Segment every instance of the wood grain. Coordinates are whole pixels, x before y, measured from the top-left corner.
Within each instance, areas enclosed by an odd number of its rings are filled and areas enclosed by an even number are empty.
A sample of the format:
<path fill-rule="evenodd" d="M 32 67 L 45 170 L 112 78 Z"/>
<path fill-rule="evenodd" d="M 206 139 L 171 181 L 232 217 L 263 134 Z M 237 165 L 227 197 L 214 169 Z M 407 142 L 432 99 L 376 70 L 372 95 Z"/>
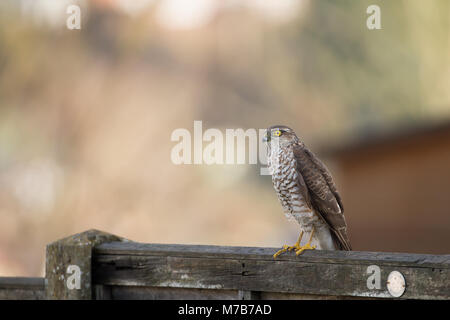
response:
<path fill-rule="evenodd" d="M 297 257 L 293 253 L 282 255 L 277 261 L 272 258 L 275 248 L 230 247 L 187 245 L 142 244 L 130 242 L 124 243 L 113 242 L 99 245 L 94 249 L 93 264 L 93 282 L 100 284 L 114 286 L 125 286 L 204 289 L 215 290 L 237 290 L 242 292 L 239 298 L 244 299 L 252 296 L 247 292 L 279 293 L 326 296 L 391 298 L 386 286 L 387 278 L 390 272 L 396 270 L 402 273 L 406 279 L 407 284 L 406 293 L 400 298 L 413 299 L 450 299 L 450 255 L 431 255 L 396 253 L 327 251 L 309 251 Z M 367 267 L 375 264 L 381 268 L 381 288 L 369 290 L 367 286 Z M 259 297 L 269 296 L 263 294 Z"/>
<path fill-rule="evenodd" d="M 61 239 L 47 245 L 46 250 L 46 278 L 47 282 L 46 293 L 46 298 L 51 300 L 55 299 L 59 300 L 63 299 L 72 300 L 90 300 L 93 296 L 93 290 L 91 272 L 92 250 L 95 246 L 104 242 L 119 241 L 126 241 L 117 236 L 104 232 L 93 229 Z M 68 282 L 72 282 L 76 275 L 79 280 L 80 288 L 70 288 Z M 79 273 L 78 277 L 76 273 Z"/>
<path fill-rule="evenodd" d="M 19 277 L 0 277 L 0 300 L 41 300 L 45 299 L 45 278 Z"/>
<path fill-rule="evenodd" d="M 393 298 L 388 292 L 386 283 L 390 271 L 400 271 L 406 279 L 406 291 L 399 299 L 450 299 L 450 255 L 436 255 L 401 253 L 330 251 L 319 250 L 307 251 L 298 257 L 291 251 L 274 260 L 273 255 L 277 248 L 236 247 L 168 244 L 149 244 L 137 243 L 95 230 L 91 230 L 52 243 L 47 246 L 46 268 L 46 278 L 0 278 L 0 299 L 96 299 L 100 300 L 121 299 L 235 299 L 239 300 L 270 299 L 364 299 Z M 67 267 L 74 264 L 80 267 L 82 288 L 75 290 L 67 289 Z M 380 272 L 380 288 L 368 288 L 368 266 L 378 265 Z"/>

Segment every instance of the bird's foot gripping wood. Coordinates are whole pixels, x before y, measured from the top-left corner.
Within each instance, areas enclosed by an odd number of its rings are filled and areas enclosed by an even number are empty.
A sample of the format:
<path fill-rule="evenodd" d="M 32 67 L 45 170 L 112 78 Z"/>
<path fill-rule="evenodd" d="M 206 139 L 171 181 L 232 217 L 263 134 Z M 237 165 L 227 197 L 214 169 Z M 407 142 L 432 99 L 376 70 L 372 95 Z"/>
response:
<path fill-rule="evenodd" d="M 297 250 L 301 249 L 301 246 L 297 243 L 292 246 L 284 245 L 282 249 L 276 252 L 273 256 L 273 257 L 275 260 L 278 256 L 287 251 L 292 251 L 290 250 L 297 249 L 295 250 L 297 253 Z"/>
<path fill-rule="evenodd" d="M 314 233 L 314 229 L 313 227 L 309 240 L 305 245 L 301 246 L 300 243 L 303 236 L 303 231 L 301 232 L 299 237 L 296 243 L 292 246 L 284 245 L 282 249 L 276 252 L 273 256 L 275 260 L 278 256 L 287 251 L 295 250 L 296 255 L 300 255 L 302 253 L 306 250 L 314 250 L 316 247 L 316 245 L 311 246 L 311 241 Z"/>
<path fill-rule="evenodd" d="M 275 259 L 283 253 L 294 250 L 297 256 L 298 255 L 302 254 L 305 250 L 314 250 L 316 247 L 316 245 L 311 246 L 311 245 L 309 242 L 302 246 L 301 246 L 298 244 L 297 243 L 291 246 L 285 245 L 282 247 L 284 248 L 276 252 L 273 256 L 274 260 Z"/>
<path fill-rule="evenodd" d="M 295 251 L 296 253 L 296 255 L 300 255 L 302 253 L 306 250 L 314 250 L 316 247 L 316 245 L 311 246 L 310 242 L 307 243 L 299 248 Z"/>

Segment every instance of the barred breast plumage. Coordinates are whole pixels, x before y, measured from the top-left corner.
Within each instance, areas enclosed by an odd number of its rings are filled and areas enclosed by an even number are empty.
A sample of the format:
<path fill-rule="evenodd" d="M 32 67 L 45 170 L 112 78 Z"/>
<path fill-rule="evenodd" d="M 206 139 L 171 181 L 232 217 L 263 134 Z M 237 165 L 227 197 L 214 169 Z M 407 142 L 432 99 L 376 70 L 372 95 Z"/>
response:
<path fill-rule="evenodd" d="M 298 173 L 296 169 L 297 163 L 293 152 L 292 147 L 285 147 L 271 153 L 271 159 L 270 164 L 276 164 L 272 169 L 272 182 L 285 214 L 288 219 L 296 221 L 300 226 L 306 235 L 305 240 L 311 232 L 314 225 L 316 237 L 313 237 L 313 243 L 319 249 L 336 250 L 330 234 L 326 225 L 313 210 L 309 208 L 305 200 L 300 191 L 300 187 L 298 184 Z"/>
<path fill-rule="evenodd" d="M 290 219 L 295 220 L 306 235 L 305 240 L 314 228 L 312 242 L 318 249 L 335 250 L 351 250 L 346 231 L 346 226 L 343 214 L 342 202 L 330 175 L 326 168 L 299 140 L 290 128 L 282 126 L 275 126 L 268 129 L 268 133 L 275 128 L 281 133 L 280 128 L 286 133 L 284 139 L 278 139 L 276 148 L 269 144 L 268 153 L 268 165 L 272 175 L 272 182 L 285 214 Z"/>

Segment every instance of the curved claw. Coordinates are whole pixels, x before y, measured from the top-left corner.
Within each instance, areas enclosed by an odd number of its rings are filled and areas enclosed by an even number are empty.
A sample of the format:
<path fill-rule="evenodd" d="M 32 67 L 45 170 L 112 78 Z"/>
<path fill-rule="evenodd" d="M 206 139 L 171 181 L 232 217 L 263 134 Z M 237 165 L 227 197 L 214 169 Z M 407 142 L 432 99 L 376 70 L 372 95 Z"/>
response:
<path fill-rule="evenodd" d="M 284 245 L 282 249 L 276 252 L 273 256 L 273 257 L 275 260 L 278 256 L 287 251 L 296 250 L 296 252 L 302 248 L 302 246 L 300 246 L 300 244 L 303 234 L 303 230 L 300 234 L 298 239 L 296 243 L 293 245 L 292 246 Z"/>
<path fill-rule="evenodd" d="M 311 245 L 309 242 L 307 243 L 303 246 L 302 246 L 297 250 L 296 251 L 296 255 L 300 255 L 301 254 L 306 250 L 314 250 L 316 247 L 316 245 L 311 246 Z"/>
<path fill-rule="evenodd" d="M 281 249 L 274 254 L 273 257 L 275 259 L 280 255 L 285 252 L 287 251 L 291 251 L 295 249 L 296 251 L 301 249 L 303 247 L 299 246 L 301 245 L 295 244 L 291 246 L 285 245 L 283 245 L 283 249 Z"/>
<path fill-rule="evenodd" d="M 291 250 L 290 247 L 291 246 L 285 245 L 282 247 L 284 248 L 276 252 L 273 256 L 274 260 L 275 259 L 280 255 L 285 252 L 289 250 L 289 251 Z"/>

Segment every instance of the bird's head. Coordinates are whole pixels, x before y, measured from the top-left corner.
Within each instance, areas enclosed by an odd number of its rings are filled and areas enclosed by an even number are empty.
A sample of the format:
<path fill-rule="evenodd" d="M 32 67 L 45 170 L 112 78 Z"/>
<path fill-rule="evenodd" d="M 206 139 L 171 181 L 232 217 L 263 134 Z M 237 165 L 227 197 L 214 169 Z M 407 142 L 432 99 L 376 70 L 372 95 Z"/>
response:
<path fill-rule="evenodd" d="M 279 145 L 277 146 L 283 147 L 288 145 L 299 141 L 298 137 L 292 129 L 286 126 L 282 125 L 275 125 L 267 128 L 265 136 L 263 140 L 270 146 L 275 143 Z"/>

